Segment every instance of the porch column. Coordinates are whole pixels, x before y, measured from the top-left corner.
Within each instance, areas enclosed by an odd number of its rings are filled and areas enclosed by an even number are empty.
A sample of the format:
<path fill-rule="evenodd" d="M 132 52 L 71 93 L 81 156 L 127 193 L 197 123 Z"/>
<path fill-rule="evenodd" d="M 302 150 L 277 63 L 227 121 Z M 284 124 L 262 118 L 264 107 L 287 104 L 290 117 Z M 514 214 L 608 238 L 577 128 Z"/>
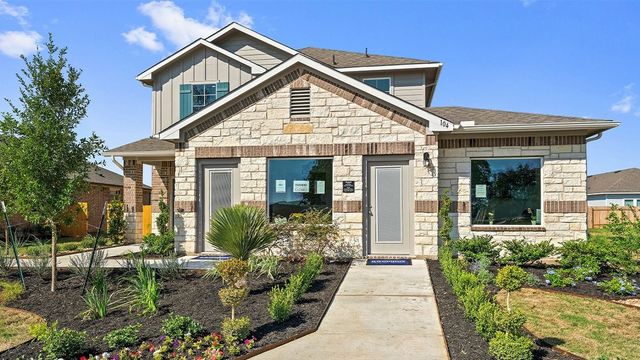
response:
<path fill-rule="evenodd" d="M 152 216 L 152 232 L 158 233 L 157 225 L 155 220 L 160 213 L 159 202 L 161 194 L 165 194 L 163 196 L 164 201 L 169 205 L 170 218 L 169 219 L 169 229 L 173 228 L 173 182 L 175 175 L 175 167 L 173 161 L 162 161 L 154 164 L 152 171 L 152 189 L 151 194 Z"/>
<path fill-rule="evenodd" d="M 123 199 L 125 210 L 125 218 L 127 222 L 127 229 L 125 237 L 127 243 L 133 243 L 142 241 L 142 223 L 143 201 L 143 163 L 138 160 L 124 158 L 124 166 L 123 195 Z"/>

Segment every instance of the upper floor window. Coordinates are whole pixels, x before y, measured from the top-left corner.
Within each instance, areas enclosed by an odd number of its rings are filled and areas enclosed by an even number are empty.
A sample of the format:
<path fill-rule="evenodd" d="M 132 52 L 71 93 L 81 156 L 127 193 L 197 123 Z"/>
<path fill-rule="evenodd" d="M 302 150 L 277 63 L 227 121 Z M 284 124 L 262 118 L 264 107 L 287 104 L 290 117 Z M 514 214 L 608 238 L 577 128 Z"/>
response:
<path fill-rule="evenodd" d="M 229 92 L 229 82 L 217 82 L 219 83 L 203 84 L 180 84 L 180 119 L 182 119 L 212 103 L 225 95 Z"/>
<path fill-rule="evenodd" d="M 363 79 L 363 82 L 368 85 L 372 86 L 377 89 L 387 93 L 390 93 L 390 87 L 391 79 L 387 77 L 383 78 L 369 78 Z"/>

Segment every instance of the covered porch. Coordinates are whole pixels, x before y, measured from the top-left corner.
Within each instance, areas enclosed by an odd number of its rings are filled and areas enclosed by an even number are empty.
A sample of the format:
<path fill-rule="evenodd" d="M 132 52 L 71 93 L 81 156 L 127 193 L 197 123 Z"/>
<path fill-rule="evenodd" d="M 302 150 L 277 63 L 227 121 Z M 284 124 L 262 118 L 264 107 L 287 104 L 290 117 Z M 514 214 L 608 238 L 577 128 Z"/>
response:
<path fill-rule="evenodd" d="M 169 207 L 170 215 L 170 228 L 174 227 L 173 210 L 174 212 L 175 144 L 171 142 L 154 138 L 146 138 L 114 148 L 104 153 L 104 156 L 111 157 L 115 164 L 123 170 L 123 200 L 125 208 L 125 217 L 127 222 L 126 243 L 140 243 L 143 236 L 143 165 L 151 165 L 152 188 L 151 193 L 152 219 L 152 232 L 157 232 L 155 220 L 160 212 L 159 201 L 162 195 Z M 116 159 L 121 157 L 121 162 Z"/>

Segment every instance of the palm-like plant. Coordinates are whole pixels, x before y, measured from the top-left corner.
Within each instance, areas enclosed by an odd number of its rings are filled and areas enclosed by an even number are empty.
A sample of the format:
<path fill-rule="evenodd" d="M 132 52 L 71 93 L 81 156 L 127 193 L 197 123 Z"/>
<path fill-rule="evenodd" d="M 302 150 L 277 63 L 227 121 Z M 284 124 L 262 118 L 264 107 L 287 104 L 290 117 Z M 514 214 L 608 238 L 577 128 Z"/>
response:
<path fill-rule="evenodd" d="M 219 250 L 230 255 L 235 258 L 247 261 L 251 255 L 266 248 L 275 241 L 276 237 L 275 233 L 269 224 L 264 210 L 254 207 L 243 205 L 234 205 L 236 206 L 218 209 L 212 218 L 210 225 L 210 230 L 207 235 L 207 239 L 209 243 Z"/>

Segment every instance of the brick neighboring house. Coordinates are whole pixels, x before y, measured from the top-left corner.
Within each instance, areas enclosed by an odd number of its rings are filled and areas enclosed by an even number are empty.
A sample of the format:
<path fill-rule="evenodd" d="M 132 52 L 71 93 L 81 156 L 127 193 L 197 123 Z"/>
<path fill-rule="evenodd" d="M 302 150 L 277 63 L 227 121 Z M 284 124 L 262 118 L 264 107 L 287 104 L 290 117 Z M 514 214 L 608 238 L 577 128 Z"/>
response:
<path fill-rule="evenodd" d="M 130 240 L 140 241 L 142 228 L 142 165 L 153 165 L 153 192 L 168 192 L 176 237 L 176 251 L 195 254 L 213 250 L 205 240 L 211 214 L 218 208 L 243 203 L 264 208 L 271 219 L 312 208 L 330 209 L 348 241 L 362 255 L 436 256 L 438 247 L 438 209 L 440 196 L 447 190 L 453 201 L 454 232 L 459 236 L 491 235 L 500 240 L 524 236 L 530 240 L 586 238 L 586 143 L 619 123 L 605 120 L 458 107 L 431 107 L 442 66 L 441 62 L 316 48 L 296 50 L 234 22 L 205 39 L 198 39 L 138 75 L 136 79 L 150 88 L 152 111 L 151 137 L 112 149 L 104 155 L 123 157 L 124 189 Z M 156 196 L 151 199 L 157 215 Z"/>

